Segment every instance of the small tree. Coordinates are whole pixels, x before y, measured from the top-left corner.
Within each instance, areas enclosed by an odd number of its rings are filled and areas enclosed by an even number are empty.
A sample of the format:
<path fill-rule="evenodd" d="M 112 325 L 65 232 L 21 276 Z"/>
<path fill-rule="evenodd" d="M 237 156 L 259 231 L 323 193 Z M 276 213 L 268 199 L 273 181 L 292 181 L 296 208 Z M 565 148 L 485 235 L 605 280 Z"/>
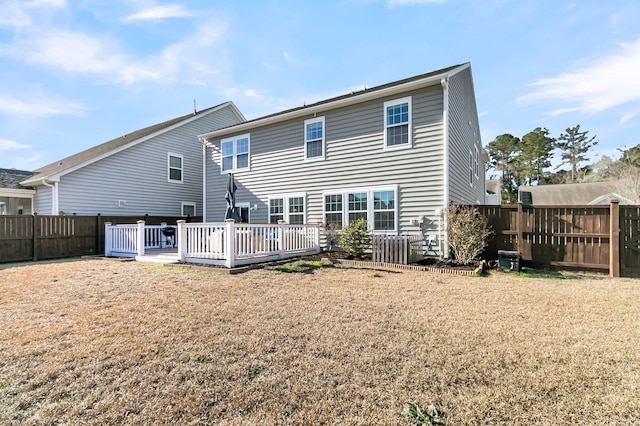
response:
<path fill-rule="evenodd" d="M 476 259 L 487 245 L 488 239 L 492 234 L 487 218 L 479 213 L 478 209 L 472 206 L 467 206 L 452 204 L 447 210 L 447 220 L 448 242 L 458 262 L 467 264 Z"/>
<path fill-rule="evenodd" d="M 367 219 L 361 218 L 356 221 L 350 223 L 346 229 L 344 229 L 340 236 L 339 243 L 339 247 L 354 257 L 363 257 L 366 250 L 370 245 L 372 237 L 368 229 Z"/>

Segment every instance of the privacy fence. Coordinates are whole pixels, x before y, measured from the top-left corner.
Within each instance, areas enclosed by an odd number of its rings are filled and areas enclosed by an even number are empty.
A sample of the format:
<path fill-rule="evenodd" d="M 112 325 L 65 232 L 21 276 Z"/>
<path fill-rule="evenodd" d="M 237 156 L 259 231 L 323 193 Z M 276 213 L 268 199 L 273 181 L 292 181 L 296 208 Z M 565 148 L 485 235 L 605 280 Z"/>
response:
<path fill-rule="evenodd" d="M 485 250 L 484 256 L 488 258 L 497 258 L 497 250 L 513 250 L 519 252 L 523 261 L 539 266 L 554 266 L 608 272 L 612 276 L 640 277 L 640 206 L 622 206 L 617 202 L 613 202 L 609 205 L 563 206 L 529 206 L 523 205 L 479 206 L 480 212 L 487 217 L 495 235 Z"/>
<path fill-rule="evenodd" d="M 115 224 L 134 223 L 138 220 L 145 220 L 147 224 L 158 225 L 165 223 L 175 225 L 176 221 L 182 219 L 191 222 L 201 221 L 202 217 L 193 217 L 189 218 L 166 216 L 106 216 L 102 215 L 90 216 L 71 216 L 21 215 L 17 216 L 0 216 L 0 262 L 7 262 L 48 259 L 88 255 L 96 255 L 104 252 L 104 223 L 109 222 Z"/>

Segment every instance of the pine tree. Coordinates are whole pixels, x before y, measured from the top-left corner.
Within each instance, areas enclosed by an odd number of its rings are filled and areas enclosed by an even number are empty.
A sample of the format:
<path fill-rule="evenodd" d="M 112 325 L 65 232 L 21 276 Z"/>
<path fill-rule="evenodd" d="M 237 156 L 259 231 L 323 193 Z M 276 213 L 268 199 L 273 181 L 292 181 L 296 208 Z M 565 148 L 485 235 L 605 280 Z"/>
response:
<path fill-rule="evenodd" d="M 555 147 L 560 149 L 562 162 L 559 167 L 565 164 L 571 165 L 570 174 L 570 183 L 576 182 L 578 175 L 578 167 L 581 162 L 588 161 L 588 159 L 585 155 L 592 147 L 598 144 L 595 136 L 588 138 L 588 131 L 580 131 L 580 124 L 574 127 L 565 129 L 566 133 L 561 134 L 555 142 Z"/>

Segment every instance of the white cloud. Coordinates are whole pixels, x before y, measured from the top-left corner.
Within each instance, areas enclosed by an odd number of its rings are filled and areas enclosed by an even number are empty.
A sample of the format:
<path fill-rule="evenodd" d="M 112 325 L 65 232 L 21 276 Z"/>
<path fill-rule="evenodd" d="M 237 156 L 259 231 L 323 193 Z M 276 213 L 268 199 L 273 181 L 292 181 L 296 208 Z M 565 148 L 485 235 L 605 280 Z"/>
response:
<path fill-rule="evenodd" d="M 37 0 L 27 1 L 5 0 L 0 3 L 0 27 L 22 28 L 30 26 L 33 22 L 29 9 L 37 9 L 43 7 L 66 7 L 66 0 Z"/>
<path fill-rule="evenodd" d="M 245 90 L 244 94 L 247 98 L 251 98 L 255 99 L 260 100 L 264 99 L 264 96 L 257 92 L 256 90 L 252 89 L 249 89 Z"/>
<path fill-rule="evenodd" d="M 12 140 L 1 138 L 0 139 L 0 152 L 6 151 L 10 151 L 31 148 L 31 146 L 26 144 L 22 144 L 18 142 Z"/>
<path fill-rule="evenodd" d="M 156 6 L 128 16 L 122 20 L 128 22 L 155 20 L 161 20 L 171 18 L 177 18 L 193 16 L 194 13 L 186 9 L 181 5 L 167 5 L 163 6 Z"/>
<path fill-rule="evenodd" d="M 627 103 L 640 101 L 640 85 L 636 84 L 637 78 L 637 71 L 640 67 L 640 38 L 633 43 L 622 43 L 620 52 L 606 57 L 581 70 L 561 74 L 554 77 L 541 79 L 530 85 L 536 87 L 534 91 L 517 99 L 523 103 L 534 103 L 550 101 L 561 101 L 565 106 L 549 111 L 553 115 L 559 115 L 569 112 L 585 112 L 594 114 Z"/>
<path fill-rule="evenodd" d="M 81 115 L 85 109 L 82 106 L 74 102 L 66 100 L 59 100 L 40 95 L 28 95 L 24 94 L 20 98 L 9 96 L 0 96 L 0 114 L 11 116 L 19 116 L 42 117 L 53 115 Z"/>

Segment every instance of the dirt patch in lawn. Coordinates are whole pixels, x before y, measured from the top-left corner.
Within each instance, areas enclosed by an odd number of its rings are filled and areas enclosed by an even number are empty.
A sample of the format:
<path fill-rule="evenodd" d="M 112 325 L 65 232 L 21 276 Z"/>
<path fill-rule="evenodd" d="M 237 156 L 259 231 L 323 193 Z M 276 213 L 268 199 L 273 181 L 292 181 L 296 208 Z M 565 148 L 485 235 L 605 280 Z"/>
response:
<path fill-rule="evenodd" d="M 235 276 L 212 271 L 162 267 L 134 262 L 89 260 L 0 267 L 0 424 L 220 424 L 224 425 L 325 424 L 410 424 L 400 413 L 405 402 L 414 401 L 425 407 L 433 403 L 448 424 L 630 424 L 640 418 L 640 281 L 581 275 L 551 275 L 491 273 L 486 277 L 464 277 L 413 271 L 390 272 L 322 266 L 254 270 Z"/>

